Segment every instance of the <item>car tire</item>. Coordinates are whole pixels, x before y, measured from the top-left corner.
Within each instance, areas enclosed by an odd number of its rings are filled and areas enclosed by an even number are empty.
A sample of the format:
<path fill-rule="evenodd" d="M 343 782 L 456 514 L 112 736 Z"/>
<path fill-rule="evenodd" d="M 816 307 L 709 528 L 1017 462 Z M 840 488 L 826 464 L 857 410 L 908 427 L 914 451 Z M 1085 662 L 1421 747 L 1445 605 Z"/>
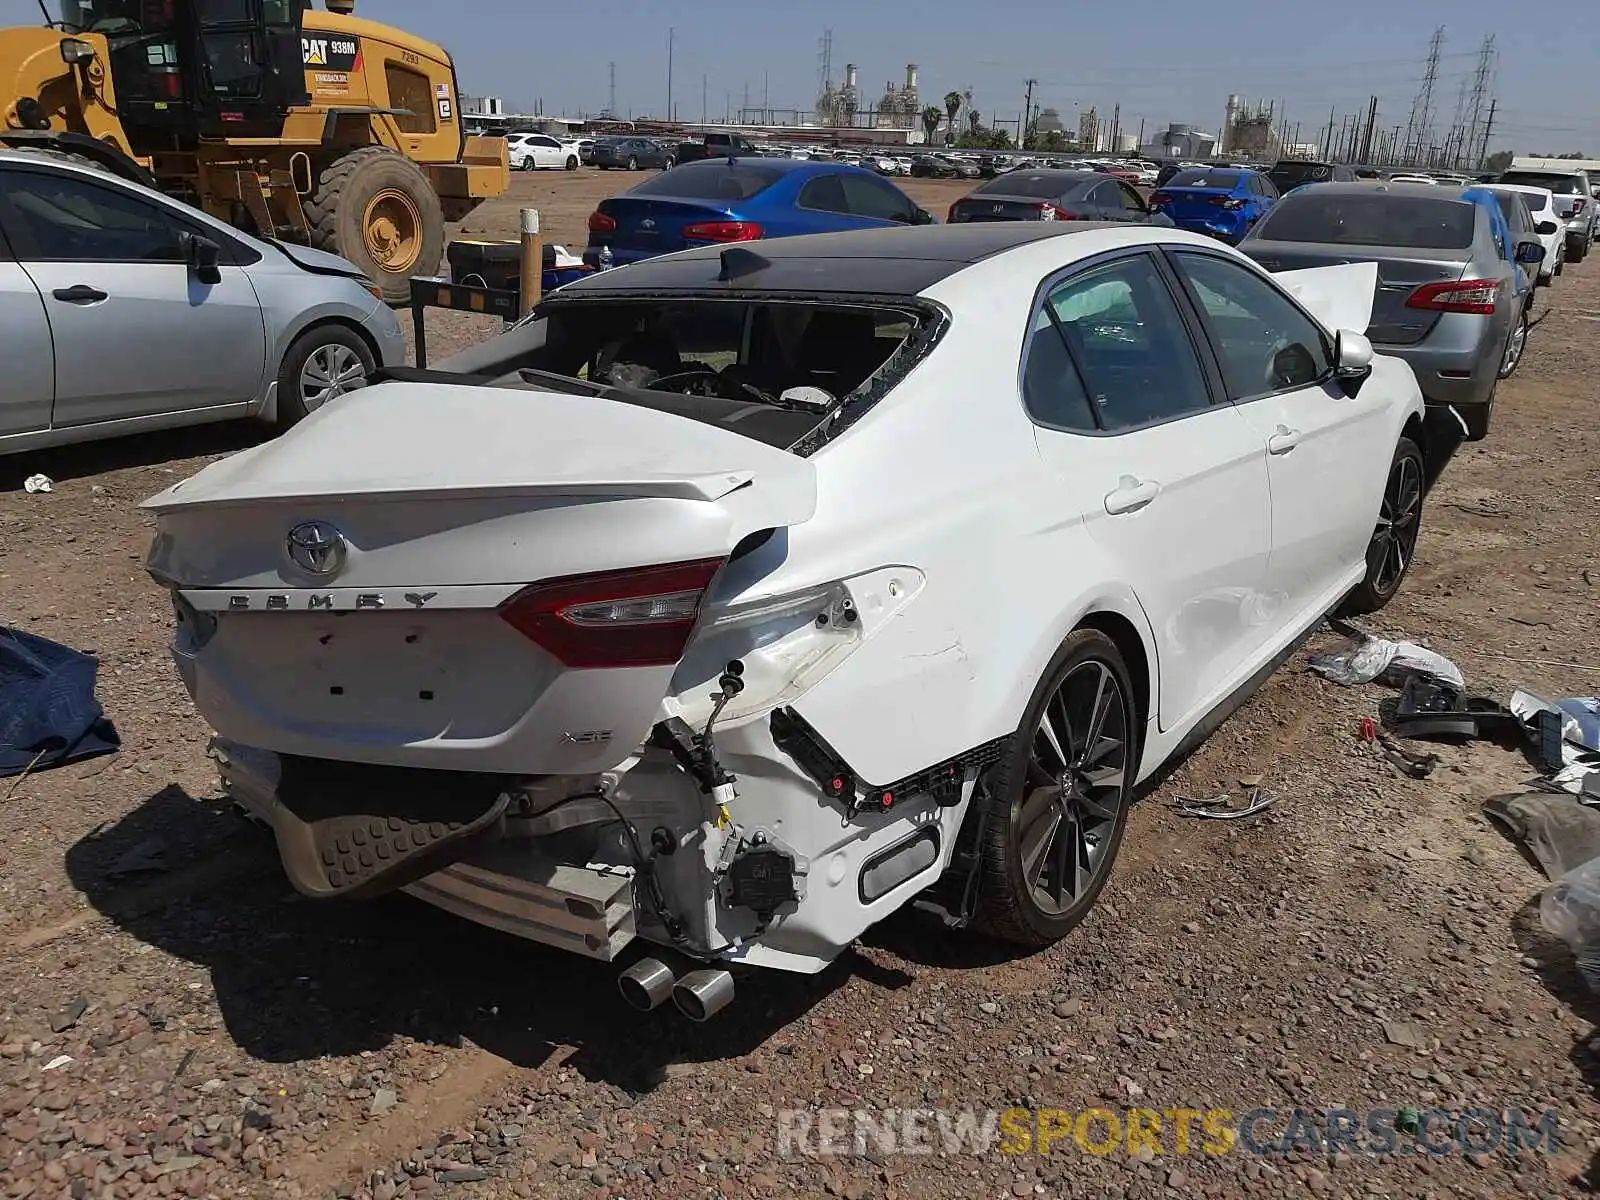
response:
<path fill-rule="evenodd" d="M 1583 261 L 1587 255 L 1589 247 L 1587 239 L 1582 239 L 1577 242 L 1569 242 L 1567 259 L 1575 264 Z"/>
<path fill-rule="evenodd" d="M 670 170 L 676 165 L 676 159 L 670 156 L 664 160 L 662 169 L 665 171 Z"/>
<path fill-rule="evenodd" d="M 635 171 L 639 170 L 639 162 L 636 156 L 630 156 L 627 162 L 627 169 L 630 171 Z"/>
<path fill-rule="evenodd" d="M 565 169 L 570 172 L 578 169 L 579 161 L 576 156 L 568 156 L 565 163 Z"/>
<path fill-rule="evenodd" d="M 1139 758 L 1142 722 L 1126 665 L 1114 641 L 1096 629 L 1079 629 L 1067 637 L 1053 657 L 985 789 L 988 811 L 980 845 L 980 880 L 975 917 L 978 929 L 997 939 L 1031 949 L 1048 947 L 1071 931 L 1088 913 L 1109 877 L 1123 835 Z M 1091 711 L 1103 703 L 1101 726 L 1093 758 L 1080 744 L 1090 739 Z"/>
<path fill-rule="evenodd" d="M 281 428 L 291 426 L 339 395 L 363 386 L 377 367 L 376 357 L 367 342 L 351 328 L 336 324 L 322 324 L 305 331 L 291 345 L 280 366 L 277 389 L 277 417 Z M 328 387 L 319 391 L 315 385 L 319 377 L 327 378 Z M 359 376 L 350 374 L 358 368 Z"/>
<path fill-rule="evenodd" d="M 1343 600 L 1338 611 L 1343 617 L 1370 614 L 1383 608 L 1397 593 L 1411 565 L 1420 528 L 1426 476 L 1426 465 L 1419 446 L 1407 436 L 1398 441 L 1385 483 L 1379 518 L 1366 553 L 1366 572 L 1362 580 Z"/>
<path fill-rule="evenodd" d="M 422 168 L 413 160 L 384 146 L 365 146 L 345 153 L 320 172 L 314 193 L 303 204 L 310 227 L 312 246 L 348 258 L 381 287 L 384 299 L 391 304 L 409 303 L 411 276 L 435 273 L 444 254 L 445 222 L 440 199 Z M 385 244 L 374 250 L 382 235 Z"/>
<path fill-rule="evenodd" d="M 1529 307 L 1525 305 L 1518 312 L 1508 337 L 1498 374 L 1498 379 L 1503 380 L 1514 374 L 1525 355 L 1530 324 L 1529 317 Z"/>

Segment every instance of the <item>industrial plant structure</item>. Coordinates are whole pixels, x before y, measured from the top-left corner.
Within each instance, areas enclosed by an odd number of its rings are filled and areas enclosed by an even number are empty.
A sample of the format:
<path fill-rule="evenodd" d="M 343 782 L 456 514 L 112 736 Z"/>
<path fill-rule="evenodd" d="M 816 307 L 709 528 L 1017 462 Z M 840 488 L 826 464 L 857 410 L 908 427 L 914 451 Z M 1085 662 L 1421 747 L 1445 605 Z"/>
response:
<path fill-rule="evenodd" d="M 863 122 L 869 128 L 910 130 L 917 126 L 921 109 L 918 82 L 918 67 L 916 63 L 907 64 L 904 85 L 898 85 L 890 80 L 876 105 L 863 108 L 858 80 L 858 67 L 847 63 L 844 86 L 836 87 L 831 78 L 825 79 L 815 106 L 816 124 L 833 127 L 853 127 Z"/>

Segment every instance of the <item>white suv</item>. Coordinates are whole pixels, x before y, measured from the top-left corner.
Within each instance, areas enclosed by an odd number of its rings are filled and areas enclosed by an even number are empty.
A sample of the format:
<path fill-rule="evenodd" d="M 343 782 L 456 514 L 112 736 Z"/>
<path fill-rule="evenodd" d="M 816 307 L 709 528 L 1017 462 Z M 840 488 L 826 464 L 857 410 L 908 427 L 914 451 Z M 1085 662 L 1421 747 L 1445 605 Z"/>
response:
<path fill-rule="evenodd" d="M 1557 214 L 1566 224 L 1566 258 L 1571 263 L 1582 262 L 1595 235 L 1597 203 L 1592 194 L 1590 176 L 1583 170 L 1548 168 L 1522 168 L 1508 171 L 1500 176 L 1498 183 L 1546 189 L 1553 193 Z"/>

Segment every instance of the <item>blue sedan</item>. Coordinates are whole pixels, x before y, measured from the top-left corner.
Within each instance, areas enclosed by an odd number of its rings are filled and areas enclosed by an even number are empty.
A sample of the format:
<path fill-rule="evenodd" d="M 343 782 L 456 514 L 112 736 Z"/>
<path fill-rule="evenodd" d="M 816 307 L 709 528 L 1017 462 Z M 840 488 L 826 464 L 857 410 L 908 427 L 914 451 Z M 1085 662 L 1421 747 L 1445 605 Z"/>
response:
<path fill-rule="evenodd" d="M 1264 173 L 1246 169 L 1196 168 L 1180 172 L 1150 197 L 1150 209 L 1163 212 L 1180 228 L 1236 244 L 1261 217 L 1265 216 L 1280 194 Z"/>
<path fill-rule="evenodd" d="M 612 264 L 619 266 L 695 246 L 877 227 L 930 224 L 935 219 L 891 183 L 867 169 L 826 161 L 742 157 L 683 163 L 618 196 L 603 201 L 589 219 L 589 239 L 584 259 L 591 266 L 600 264 L 602 248 L 609 248 Z"/>

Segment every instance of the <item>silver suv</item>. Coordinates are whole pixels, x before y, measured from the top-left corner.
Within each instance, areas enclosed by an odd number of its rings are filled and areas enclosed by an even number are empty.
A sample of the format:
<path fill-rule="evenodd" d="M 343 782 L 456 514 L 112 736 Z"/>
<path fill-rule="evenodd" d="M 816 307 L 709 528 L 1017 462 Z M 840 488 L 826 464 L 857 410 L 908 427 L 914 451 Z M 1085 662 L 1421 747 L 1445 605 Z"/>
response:
<path fill-rule="evenodd" d="M 1600 204 L 1593 196 L 1591 179 L 1587 171 L 1562 168 L 1515 168 L 1502 174 L 1498 183 L 1547 188 L 1552 192 L 1557 215 L 1566 223 L 1566 257 L 1569 262 L 1581 262 L 1597 232 L 1597 208 Z"/>

